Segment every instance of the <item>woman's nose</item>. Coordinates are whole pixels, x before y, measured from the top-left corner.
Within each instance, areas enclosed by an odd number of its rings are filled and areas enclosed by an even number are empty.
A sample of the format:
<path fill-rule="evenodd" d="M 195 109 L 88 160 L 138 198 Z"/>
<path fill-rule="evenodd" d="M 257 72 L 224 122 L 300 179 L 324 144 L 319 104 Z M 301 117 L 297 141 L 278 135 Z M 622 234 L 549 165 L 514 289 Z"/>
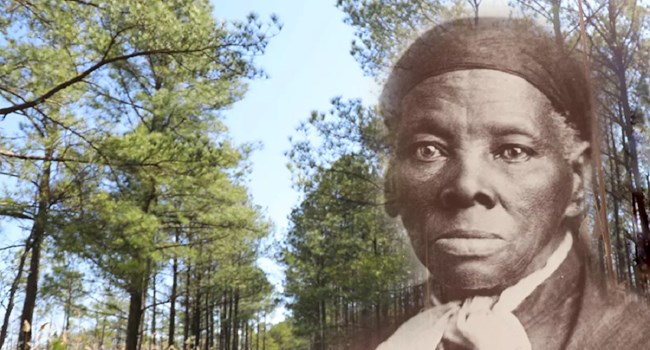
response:
<path fill-rule="evenodd" d="M 493 208 L 496 204 L 495 194 L 493 190 L 485 162 L 479 154 L 458 154 L 450 159 L 446 169 L 449 173 L 444 176 L 446 180 L 441 190 L 439 199 L 442 205 L 449 209 L 461 209 L 470 207 L 476 205 L 481 205 L 488 209 Z"/>

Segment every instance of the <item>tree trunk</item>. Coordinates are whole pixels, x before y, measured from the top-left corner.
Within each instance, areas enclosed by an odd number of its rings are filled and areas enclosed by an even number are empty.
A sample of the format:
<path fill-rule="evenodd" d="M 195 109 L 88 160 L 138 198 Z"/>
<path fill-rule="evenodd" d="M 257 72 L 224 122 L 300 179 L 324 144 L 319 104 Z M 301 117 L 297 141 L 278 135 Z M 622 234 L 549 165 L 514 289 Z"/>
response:
<path fill-rule="evenodd" d="M 33 324 L 33 317 L 38 290 L 38 285 L 40 266 L 41 249 L 46 233 L 46 223 L 48 216 L 50 196 L 50 182 L 51 162 L 47 161 L 43 163 L 43 171 L 42 176 L 39 182 L 38 209 L 31 231 L 32 242 L 29 272 L 27 279 L 25 298 L 19 326 L 18 349 L 23 350 L 27 350 L 31 349 L 31 343 Z M 51 148 L 46 151 L 46 157 L 51 158 L 53 151 Z"/>
<path fill-rule="evenodd" d="M 319 326 L 318 339 L 316 347 L 319 350 L 326 350 L 325 338 L 326 316 L 326 305 L 324 300 L 321 300 L 319 304 Z"/>
<path fill-rule="evenodd" d="M 633 200 L 637 206 L 638 216 L 641 226 L 641 247 L 636 247 L 645 253 L 645 260 L 646 267 L 650 268 L 650 262 L 647 255 L 650 254 L 650 225 L 645 205 L 644 195 L 642 191 L 642 185 L 638 155 L 638 151 L 636 139 L 634 135 L 634 127 L 633 122 L 636 112 L 630 107 L 626 72 L 627 70 L 624 57 L 625 53 L 622 49 L 622 47 L 611 47 L 613 64 L 615 68 L 614 73 L 618 80 L 619 98 L 619 102 L 622 108 L 623 116 L 623 127 L 628 143 L 628 147 L 630 164 L 628 168 L 632 175 L 632 180 L 631 189 Z M 608 7 L 609 11 L 611 34 L 611 38 L 613 42 L 617 42 L 616 22 L 617 10 L 611 2 Z"/>
<path fill-rule="evenodd" d="M 260 327 L 260 323 L 259 314 L 258 312 L 256 319 L 256 325 L 255 344 L 255 349 L 258 350 L 259 350 L 259 343 Z"/>
<path fill-rule="evenodd" d="M 204 347 L 205 350 L 209 350 L 213 348 L 214 341 L 213 334 L 214 328 L 213 324 L 213 320 L 212 313 L 213 315 L 212 299 L 212 295 L 213 294 L 209 293 L 205 295 L 205 321 L 206 339 Z"/>
<path fill-rule="evenodd" d="M 614 196 L 617 194 L 618 175 L 618 165 L 616 164 L 617 154 L 612 122 L 608 121 L 609 132 L 607 135 L 608 154 L 610 158 L 608 161 L 610 168 L 610 172 L 609 176 L 610 182 L 610 188 L 612 195 L 612 199 L 607 201 L 613 205 L 613 211 L 614 224 L 613 231 L 615 239 L 616 248 L 616 252 L 618 283 L 623 281 L 627 282 L 627 277 L 626 273 L 627 261 L 623 252 L 624 238 L 621 242 L 621 236 L 619 218 L 619 200 Z"/>
<path fill-rule="evenodd" d="M 191 283 L 191 268 L 192 267 L 188 266 L 186 276 L 186 285 L 184 303 L 185 314 L 184 315 L 183 341 L 183 349 L 187 349 L 188 341 L 189 337 L 190 323 L 190 297 L 191 293 L 190 289 Z"/>
<path fill-rule="evenodd" d="M 242 350 L 246 350 L 247 348 L 246 349 L 247 343 L 246 345 L 247 329 L 247 322 L 244 322 L 240 321 L 242 333 L 240 339 L 239 349 Z"/>
<path fill-rule="evenodd" d="M 239 348 L 239 330 L 240 322 L 238 312 L 239 314 L 239 290 L 235 288 L 234 299 L 234 313 L 232 319 L 233 317 L 233 332 L 232 330 L 233 338 L 233 350 L 238 350 Z"/>
<path fill-rule="evenodd" d="M 266 313 L 264 316 L 264 327 L 262 327 L 262 331 L 265 333 L 262 333 L 262 350 L 266 350 Z"/>
<path fill-rule="evenodd" d="M 138 350 L 140 329 L 143 313 L 143 296 L 144 298 L 143 288 L 133 287 L 135 288 L 130 289 L 128 293 L 130 298 L 129 310 L 126 334 L 126 346 L 125 350 Z"/>
<path fill-rule="evenodd" d="M 177 291 L 178 265 L 178 261 L 177 257 L 174 257 L 172 267 L 172 283 L 170 299 L 169 327 L 168 338 L 168 348 L 175 346 L 174 338 L 175 338 L 176 309 Z"/>
<path fill-rule="evenodd" d="M 266 336 L 267 332 L 266 327 L 267 327 L 266 322 L 266 315 L 265 313 L 264 322 L 262 338 L 262 350 L 266 350 Z"/>
<path fill-rule="evenodd" d="M 146 299 L 146 287 L 143 288 L 142 306 L 143 308 L 141 318 L 139 324 L 139 326 L 137 338 L 138 339 L 137 344 L 137 348 L 138 350 L 142 350 L 143 348 L 144 337 L 145 333 L 146 315 L 145 309 Z"/>
<path fill-rule="evenodd" d="M 232 290 L 230 290 L 227 297 L 228 303 L 225 331 L 225 350 L 231 350 L 231 338 L 233 327 L 233 297 Z"/>
<path fill-rule="evenodd" d="M 107 318 L 108 317 L 104 316 L 102 322 L 101 331 L 99 339 L 99 349 L 103 349 L 104 348 L 103 346 L 105 338 L 106 324 Z"/>
<path fill-rule="evenodd" d="M 641 190 L 635 190 L 632 194 L 637 209 L 640 222 L 641 226 L 641 231 L 643 238 L 643 245 L 639 248 L 643 250 L 645 258 L 645 264 L 647 265 L 647 269 L 650 270 L 650 220 L 647 213 L 645 205 L 644 195 Z"/>
<path fill-rule="evenodd" d="M 27 256 L 29 252 L 31 243 L 31 236 L 26 239 L 24 250 L 20 257 L 17 271 L 16 276 L 13 281 L 10 289 L 9 296 L 4 317 L 2 326 L 0 330 L 0 349 L 2 349 L 5 342 L 10 321 L 10 317 L 14 306 L 15 296 L 16 293 L 21 280 Z"/>
<path fill-rule="evenodd" d="M 70 330 L 70 320 L 72 309 L 71 291 L 69 291 L 69 293 L 66 299 L 64 309 L 64 323 L 62 333 Z"/>
<path fill-rule="evenodd" d="M 556 43 L 560 48 L 564 48 L 564 42 L 561 27 L 560 13 L 561 7 L 561 0 L 554 0 L 550 3 L 552 3 L 552 19 L 555 39 Z"/>
<path fill-rule="evenodd" d="M 227 291 L 224 290 L 222 294 L 221 301 L 222 299 L 220 314 L 220 323 L 219 346 L 219 350 L 224 350 L 228 349 L 227 344 L 227 334 L 228 320 L 227 316 L 228 308 L 227 301 L 228 303 L 228 296 Z"/>
<path fill-rule="evenodd" d="M 152 348 L 156 347 L 156 328 L 157 324 L 156 319 L 156 306 L 157 301 L 156 294 L 156 278 L 157 274 L 155 272 L 152 279 L 152 309 L 151 332 L 151 339 L 149 343 L 149 349 L 152 350 Z"/>
<path fill-rule="evenodd" d="M 196 273 L 196 291 L 195 296 L 193 301 L 192 324 L 192 332 L 194 339 L 193 343 L 194 349 L 198 349 L 200 344 L 201 336 L 201 301 L 202 297 L 201 292 L 201 282 L 200 273 Z"/>

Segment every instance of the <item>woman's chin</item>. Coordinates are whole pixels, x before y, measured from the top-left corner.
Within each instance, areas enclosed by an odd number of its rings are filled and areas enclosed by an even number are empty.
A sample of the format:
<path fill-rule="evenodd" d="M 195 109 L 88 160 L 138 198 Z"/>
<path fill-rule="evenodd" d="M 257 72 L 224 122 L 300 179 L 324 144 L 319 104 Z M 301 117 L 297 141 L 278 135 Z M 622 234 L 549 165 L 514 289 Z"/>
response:
<path fill-rule="evenodd" d="M 451 290 L 500 290 L 511 284 L 516 283 L 518 276 L 516 272 L 491 263 L 485 259 L 479 258 L 473 259 L 458 259 L 452 262 L 448 261 L 436 263 L 429 266 L 429 270 L 435 280 Z"/>

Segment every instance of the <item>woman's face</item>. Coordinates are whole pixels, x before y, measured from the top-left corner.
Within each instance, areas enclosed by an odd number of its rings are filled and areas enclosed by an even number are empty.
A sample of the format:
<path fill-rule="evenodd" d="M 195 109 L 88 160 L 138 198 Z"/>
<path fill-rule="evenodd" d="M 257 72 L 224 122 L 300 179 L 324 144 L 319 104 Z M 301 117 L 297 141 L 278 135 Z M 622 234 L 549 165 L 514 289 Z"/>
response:
<path fill-rule="evenodd" d="M 399 212 L 418 257 L 437 279 L 449 287 L 464 289 L 490 289 L 510 285 L 531 272 L 542 267 L 565 233 L 562 223 L 577 186 L 570 160 L 565 159 L 562 141 L 549 118 L 550 102 L 538 89 L 520 77 L 494 70 L 465 70 L 447 73 L 425 80 L 408 93 L 402 102 L 402 115 L 397 131 L 397 154 L 393 164 Z"/>

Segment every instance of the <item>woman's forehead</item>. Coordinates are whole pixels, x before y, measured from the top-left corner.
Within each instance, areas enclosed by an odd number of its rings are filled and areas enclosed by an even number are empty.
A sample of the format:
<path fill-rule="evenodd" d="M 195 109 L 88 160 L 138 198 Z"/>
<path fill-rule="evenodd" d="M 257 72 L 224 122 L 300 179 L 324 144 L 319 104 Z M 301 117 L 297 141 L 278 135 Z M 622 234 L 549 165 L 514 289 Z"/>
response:
<path fill-rule="evenodd" d="M 448 129 L 465 127 L 475 125 L 474 129 L 481 128 L 501 135 L 507 130 L 521 130 L 539 137 L 549 137 L 550 131 L 545 119 L 552 107 L 550 102 L 538 89 L 520 77 L 499 71 L 481 69 L 450 72 L 426 79 L 407 93 L 402 103 L 402 115 L 400 122 L 401 133 L 410 131 L 414 132 L 426 125 L 445 125 Z M 454 130 L 447 130 L 450 134 Z"/>
<path fill-rule="evenodd" d="M 484 69 L 470 69 L 468 70 L 458 70 L 430 77 L 424 80 L 407 92 L 403 100 L 402 105 L 413 100 L 426 104 L 442 100 L 447 100 L 451 101 L 460 99 L 481 101 L 487 103 L 491 101 L 500 102 L 520 102 L 540 104 L 540 107 L 550 107 L 551 103 L 545 95 L 533 85 L 519 76 L 496 70 Z"/>

